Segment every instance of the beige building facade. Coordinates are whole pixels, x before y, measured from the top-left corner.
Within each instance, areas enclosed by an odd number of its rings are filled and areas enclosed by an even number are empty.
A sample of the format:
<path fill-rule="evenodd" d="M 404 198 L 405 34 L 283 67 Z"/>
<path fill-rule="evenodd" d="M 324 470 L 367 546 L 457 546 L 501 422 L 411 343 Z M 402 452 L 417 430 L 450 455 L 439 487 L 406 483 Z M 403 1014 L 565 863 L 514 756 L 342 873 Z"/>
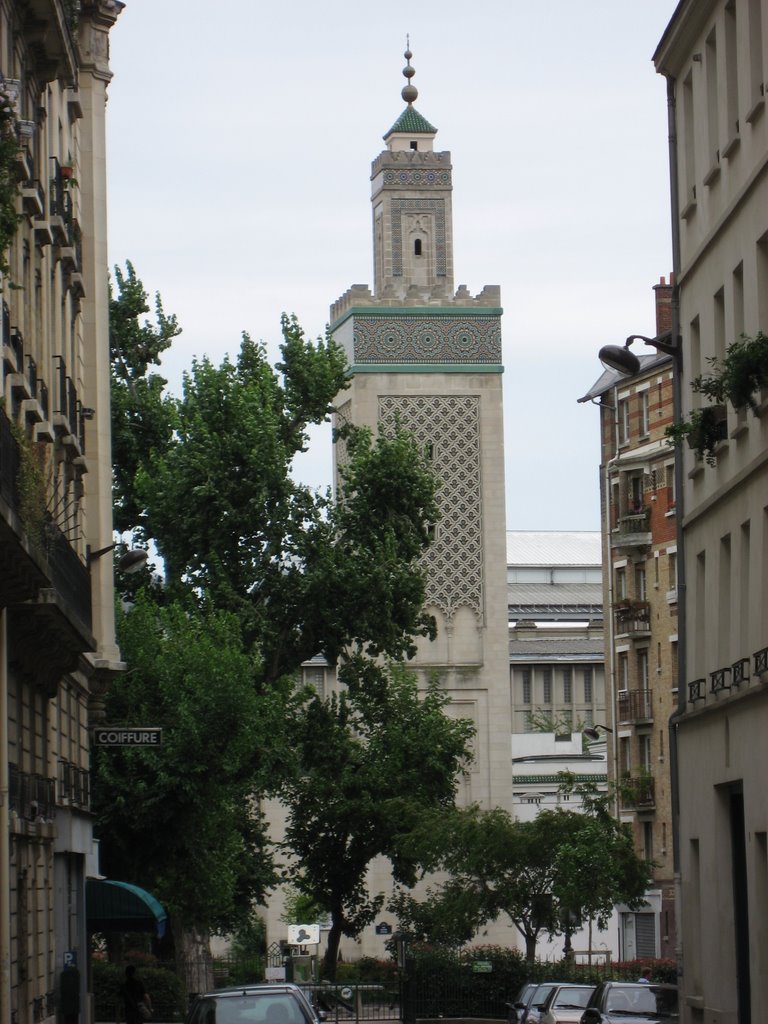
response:
<path fill-rule="evenodd" d="M 79 969 L 80 1020 L 88 1020 L 85 879 L 92 867 L 92 820 L 89 807 L 89 727 L 98 719 L 104 687 L 120 666 L 114 633 L 106 216 L 105 110 L 108 79 L 108 34 L 123 5 L 115 0 L 84 0 L 79 5 L 53 0 L 1 0 L 0 5 L 0 90 L 5 105 L 4 134 L 13 158 L 1 169 L 18 222 L 11 236 L 2 283 L 2 345 L 0 429 L 0 875 L 0 1021 L 22 1023 L 56 1021 L 63 967 L 69 962 Z"/>
<path fill-rule="evenodd" d="M 425 673 L 436 671 L 451 699 L 451 713 L 471 719 L 476 729 L 475 765 L 466 778 L 461 801 L 510 807 L 510 713 L 508 687 L 505 522 L 500 291 L 489 285 L 474 297 L 463 285 L 455 289 L 452 214 L 452 169 L 450 153 L 433 149 L 436 130 L 413 106 L 416 95 L 408 50 L 403 94 L 407 107 L 384 137 L 386 148 L 373 162 L 371 174 L 374 270 L 374 289 L 355 284 L 331 308 L 331 328 L 335 341 L 345 349 L 350 367 L 350 387 L 341 397 L 338 419 L 379 430 L 402 424 L 428 452 L 441 483 L 437 498 L 442 512 L 426 562 L 428 576 L 426 606 L 437 622 L 437 640 L 421 642 L 414 666 Z"/>
<path fill-rule="evenodd" d="M 768 888 L 768 757 L 765 741 L 768 721 L 768 389 L 753 392 L 754 410 L 723 406 L 724 424 L 710 464 L 684 446 L 681 450 L 685 608 L 678 712 L 675 728 L 679 774 L 679 842 L 682 1020 L 688 1024 L 757 1024 L 768 1019 L 768 938 L 765 908 Z M 765 109 L 765 85 L 768 74 L 768 3 L 764 0 L 685 0 L 679 3 L 653 57 L 658 71 L 667 78 L 672 128 L 671 164 L 673 248 L 679 308 L 673 327 L 679 339 L 682 415 L 708 404 L 688 383 L 709 368 L 712 357 L 722 360 L 732 342 L 768 329 L 768 113 Z"/>

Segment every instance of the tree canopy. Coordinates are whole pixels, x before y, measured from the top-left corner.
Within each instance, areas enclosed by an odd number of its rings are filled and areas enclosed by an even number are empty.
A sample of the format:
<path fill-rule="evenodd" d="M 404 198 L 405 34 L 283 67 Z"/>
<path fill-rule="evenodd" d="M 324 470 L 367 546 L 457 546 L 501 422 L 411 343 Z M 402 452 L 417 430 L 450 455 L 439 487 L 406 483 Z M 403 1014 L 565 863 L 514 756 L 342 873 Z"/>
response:
<path fill-rule="evenodd" d="M 293 715 L 295 762 L 281 794 L 288 811 L 285 845 L 291 857 L 288 877 L 296 889 L 329 914 L 331 921 L 323 973 L 333 979 L 341 935 L 355 937 L 372 921 L 385 901 L 382 893 L 369 893 L 366 882 L 367 870 L 377 856 L 389 859 L 394 879 L 409 886 L 417 880 L 418 856 L 401 841 L 426 813 L 452 807 L 460 771 L 468 769 L 473 726 L 467 719 L 451 719 L 444 714 L 448 699 L 434 680 L 424 694 L 420 694 L 415 674 L 399 664 L 365 664 L 366 678 L 324 698 L 310 689 L 299 695 Z"/>
<path fill-rule="evenodd" d="M 329 831 L 307 859 L 310 823 L 344 831 L 346 878 L 322 896 L 340 929 L 352 935 L 366 915 L 361 871 L 377 853 L 395 857 L 396 871 L 405 879 L 407 861 L 393 846 L 399 827 L 390 802 L 412 788 L 416 807 L 449 801 L 468 726 L 444 719 L 436 690 L 419 701 L 413 681 L 376 659 L 405 660 L 413 654 L 416 637 L 434 635 L 434 622 L 423 612 L 424 574 L 419 561 L 437 517 L 435 478 L 418 446 L 401 430 L 385 436 L 346 426 L 337 492 L 312 490 L 293 479 L 293 459 L 307 447 L 310 426 L 328 420 L 336 397 L 346 386 L 345 356 L 329 337 L 309 342 L 294 317 L 283 316 L 281 360 L 272 367 L 265 346 L 244 335 L 237 357 L 215 365 L 208 357 L 193 360 L 179 398 L 167 394 L 158 361 L 180 329 L 156 297 L 154 324 L 147 320 L 147 295 L 129 263 L 125 273 L 116 268 L 117 293 L 111 303 L 115 526 L 156 549 L 163 561 L 162 583 L 137 589 L 121 580 L 121 591 L 132 599 L 118 614 L 119 640 L 129 670 L 114 682 L 106 704 L 110 722 L 162 725 L 164 743 L 159 749 L 99 750 L 93 792 L 105 865 L 118 876 L 148 885 L 168 907 L 176 926 L 200 932 L 238 928 L 275 877 L 271 851 L 257 807 L 264 794 L 286 800 L 304 894 L 315 895 L 334 874 L 339 849 Z M 322 699 L 296 689 L 302 663 L 320 654 L 336 666 L 347 693 Z M 301 780 L 312 777 L 325 806 L 316 806 Z"/>
<path fill-rule="evenodd" d="M 603 929 L 617 902 L 639 908 L 651 876 L 648 864 L 635 853 L 631 830 L 611 816 L 602 798 L 588 794 L 583 812 L 558 809 L 541 811 L 532 821 L 514 820 L 504 809 L 483 810 L 476 806 L 424 818 L 407 843 L 430 869 L 448 871 L 448 880 L 432 887 L 421 903 L 403 891 L 397 895 L 394 906 L 404 922 L 422 938 L 451 942 L 466 941 L 478 927 L 505 914 L 525 940 L 527 957 L 534 960 L 538 936 L 543 932 L 551 935 L 562 933 L 573 918 L 594 920 Z"/>

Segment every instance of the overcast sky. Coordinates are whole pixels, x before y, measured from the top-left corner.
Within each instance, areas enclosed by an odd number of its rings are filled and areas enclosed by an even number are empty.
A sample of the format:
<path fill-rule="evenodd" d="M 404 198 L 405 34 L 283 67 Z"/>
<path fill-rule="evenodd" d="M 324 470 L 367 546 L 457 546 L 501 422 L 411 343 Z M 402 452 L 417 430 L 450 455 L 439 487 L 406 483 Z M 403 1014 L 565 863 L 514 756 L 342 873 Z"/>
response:
<path fill-rule="evenodd" d="M 650 59 L 675 7 L 675 0 L 499 0 L 367 3 L 363 0 L 298 0 L 269 4 L 255 0 L 128 0 L 111 37 L 112 81 L 107 102 L 110 265 L 132 262 L 150 294 L 160 290 L 167 313 L 176 313 L 183 328 L 163 366 L 174 391 L 194 356 L 236 354 L 243 330 L 267 343 L 277 356 L 280 312 L 295 312 L 310 337 L 323 333 L 332 303 L 353 283 L 372 283 L 369 164 L 384 147 L 382 137 L 403 110 L 403 50 L 409 32 L 419 110 L 438 130 L 435 149 L 452 151 L 455 281 L 476 294 L 486 283 L 502 286 L 507 526 L 518 530 L 599 530 L 598 410 L 576 403 L 600 374 L 597 348 L 632 333 L 655 334 L 652 286 L 671 269 L 665 84 Z M 312 486 L 330 483 L 330 436 L 319 431 L 298 472 Z"/>

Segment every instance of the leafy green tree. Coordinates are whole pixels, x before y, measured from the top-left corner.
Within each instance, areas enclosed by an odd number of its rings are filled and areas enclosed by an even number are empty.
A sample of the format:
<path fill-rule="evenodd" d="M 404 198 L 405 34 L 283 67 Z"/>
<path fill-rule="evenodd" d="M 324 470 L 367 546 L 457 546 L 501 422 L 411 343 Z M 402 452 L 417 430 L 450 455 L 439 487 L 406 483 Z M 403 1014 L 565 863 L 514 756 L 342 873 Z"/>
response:
<path fill-rule="evenodd" d="M 243 652 L 236 617 L 218 611 L 205 612 L 177 603 L 162 607 L 144 593 L 130 610 L 119 615 L 119 641 L 130 670 L 114 681 L 106 700 L 107 717 L 113 724 L 162 726 L 164 742 L 158 747 L 96 748 L 93 799 L 105 873 L 148 887 L 168 910 L 178 954 L 188 948 L 194 934 L 205 947 L 210 931 L 228 931 L 245 922 L 274 879 L 269 844 L 252 796 L 258 779 L 273 770 L 265 757 L 280 758 L 279 731 L 272 726 L 284 713 L 277 695 L 258 696 L 254 687 L 254 659 Z"/>
<path fill-rule="evenodd" d="M 165 560 L 167 588 L 172 592 L 193 591 L 201 599 L 239 615 L 245 643 L 259 651 L 264 686 L 296 671 L 302 662 L 322 652 L 332 664 L 351 647 L 400 658 L 413 652 L 413 635 L 433 635 L 434 622 L 423 614 L 424 575 L 416 560 L 429 544 L 428 526 L 437 519 L 434 476 L 412 440 L 402 432 L 374 439 L 367 430 L 345 430 L 347 461 L 341 470 L 342 494 L 338 502 L 295 481 L 290 474 L 294 458 L 306 448 L 308 426 L 329 417 L 335 396 L 346 386 L 344 354 L 330 341 L 307 342 L 295 318 L 283 317 L 282 361 L 275 370 L 268 364 L 265 348 L 245 336 L 237 359 L 214 366 L 208 359 L 196 360 L 185 378 L 183 398 L 177 403 L 176 431 L 170 445 L 153 451 L 149 466 L 138 473 L 140 505 L 147 510 L 147 529 Z"/>
<path fill-rule="evenodd" d="M 309 427 L 330 417 L 336 395 L 346 386 L 345 356 L 330 339 L 307 341 L 295 318 L 283 317 L 282 361 L 272 368 L 264 347 L 244 335 L 238 356 L 216 365 L 206 358 L 193 361 L 180 398 L 168 397 L 156 366 L 179 327 L 156 299 L 156 324 L 140 320 L 147 311 L 146 293 L 129 263 L 126 275 L 115 270 L 119 293 L 111 308 L 116 524 L 155 546 L 164 561 L 163 585 L 143 594 L 120 618 L 120 643 L 130 671 L 114 686 L 107 711 L 112 722 L 155 723 L 167 728 L 168 741 L 159 750 L 103 751 L 97 766 L 97 802 L 106 861 L 119 876 L 145 882 L 168 904 L 180 929 L 178 948 L 190 935 L 237 927 L 272 879 L 272 862 L 256 807 L 259 796 L 277 794 L 295 765 L 311 763 L 322 738 L 317 732 L 295 733 L 310 712 L 300 700 L 294 724 L 295 675 L 302 662 L 319 653 L 342 665 L 340 675 L 351 689 L 338 706 L 353 702 L 355 724 L 366 724 L 368 745 L 375 746 L 374 723 L 361 710 L 375 696 L 387 727 L 388 682 L 372 659 L 383 656 L 404 660 L 414 652 L 414 637 L 434 635 L 434 621 L 423 613 L 424 574 L 417 560 L 429 544 L 429 526 L 436 521 L 435 480 L 416 444 L 400 430 L 386 437 L 348 427 L 341 432 L 346 452 L 338 499 L 296 483 L 291 473 L 295 457 L 307 448 Z M 357 846 L 366 847 L 368 833 L 381 834 L 380 811 L 371 800 L 357 805 Z M 349 928 L 358 920 L 346 894 L 349 919 L 336 917 Z M 338 781 L 330 774 L 323 785 L 332 792 Z"/>
<path fill-rule="evenodd" d="M 149 462 L 151 451 L 164 449 L 170 443 L 175 417 L 174 401 L 164 393 L 167 380 L 151 368 L 159 366 L 161 356 L 181 332 L 175 316 L 166 316 L 159 293 L 155 297 L 155 324 L 142 317 L 150 311 L 147 294 L 131 263 L 127 260 L 125 273 L 116 265 L 114 273 L 117 290 L 110 289 L 110 337 L 113 473 L 113 513 L 115 530 L 141 532 L 143 509 L 134 485 L 138 470 Z"/>
<path fill-rule="evenodd" d="M 468 720 L 447 718 L 444 710 L 448 699 L 435 681 L 420 695 L 415 675 L 400 664 L 381 665 L 362 659 L 356 664 L 365 677 L 353 685 L 351 664 L 347 666 L 348 689 L 323 699 L 311 690 L 298 696 L 293 727 L 295 764 L 281 795 L 288 810 L 285 846 L 292 858 L 288 876 L 295 888 L 330 915 L 331 924 L 323 966 L 324 976 L 334 978 L 341 936 L 355 937 L 374 919 L 384 902 L 383 894 L 367 892 L 366 871 L 377 856 L 389 858 L 394 879 L 408 886 L 415 883 L 419 860 L 401 842 L 427 811 L 446 810 L 453 805 L 459 771 L 468 767 L 473 726 Z"/>
<path fill-rule="evenodd" d="M 594 919 L 604 929 L 616 902 L 639 908 L 650 879 L 649 865 L 635 853 L 631 830 L 610 815 L 602 798 L 587 799 L 584 812 L 544 809 L 533 821 L 515 821 L 504 809 L 481 810 L 478 806 L 455 810 L 449 815 L 425 817 L 407 842 L 429 869 L 448 871 L 448 880 L 430 890 L 422 908 L 406 892 L 397 895 L 397 905 L 402 919 L 423 938 L 463 942 L 480 926 L 504 913 L 525 939 L 527 960 L 535 960 L 537 939 L 542 932 L 552 935 L 563 933 L 569 918 Z"/>

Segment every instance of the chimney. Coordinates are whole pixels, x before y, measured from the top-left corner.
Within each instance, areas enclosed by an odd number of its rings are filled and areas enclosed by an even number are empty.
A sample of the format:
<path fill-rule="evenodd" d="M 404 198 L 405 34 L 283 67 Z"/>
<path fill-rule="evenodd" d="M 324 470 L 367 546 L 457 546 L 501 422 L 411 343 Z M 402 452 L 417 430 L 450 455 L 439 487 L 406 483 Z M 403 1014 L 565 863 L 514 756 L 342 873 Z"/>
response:
<path fill-rule="evenodd" d="M 666 283 L 665 278 L 661 276 L 659 284 L 654 286 L 655 296 L 656 324 L 656 333 L 657 337 L 671 331 L 672 325 L 672 296 L 674 280 L 674 275 L 670 273 L 670 284 Z"/>

